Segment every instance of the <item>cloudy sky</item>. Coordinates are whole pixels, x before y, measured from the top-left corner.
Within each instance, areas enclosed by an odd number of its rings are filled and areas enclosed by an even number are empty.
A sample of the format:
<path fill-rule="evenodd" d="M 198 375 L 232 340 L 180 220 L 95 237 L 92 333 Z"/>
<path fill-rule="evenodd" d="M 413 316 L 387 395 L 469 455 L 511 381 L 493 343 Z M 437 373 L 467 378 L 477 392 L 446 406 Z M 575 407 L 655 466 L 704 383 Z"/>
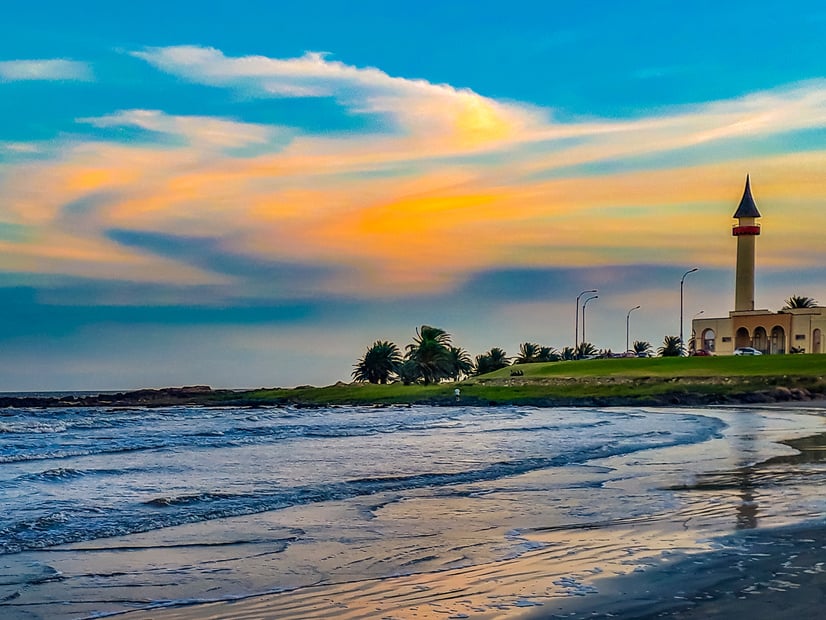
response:
<path fill-rule="evenodd" d="M 633 306 L 630 337 L 655 343 L 679 331 L 679 281 L 686 269 L 700 268 L 686 279 L 685 315 L 724 316 L 733 304 L 734 248 L 730 220 L 749 173 L 764 228 L 758 243 L 757 307 L 777 310 L 792 293 L 826 301 L 826 13 L 821 2 L 696 2 L 673 8 L 666 2 L 455 1 L 177 1 L 126 3 L 106 1 L 7 2 L 0 31 L 0 391 L 139 388 L 199 383 L 222 387 L 321 385 L 349 379 L 353 363 L 376 338 L 407 344 L 420 324 L 440 326 L 474 356 L 496 345 L 514 355 L 525 340 L 560 348 L 572 344 L 577 293 L 599 288 L 599 297 L 588 305 L 587 338 L 599 347 L 624 350 L 626 311 Z"/>

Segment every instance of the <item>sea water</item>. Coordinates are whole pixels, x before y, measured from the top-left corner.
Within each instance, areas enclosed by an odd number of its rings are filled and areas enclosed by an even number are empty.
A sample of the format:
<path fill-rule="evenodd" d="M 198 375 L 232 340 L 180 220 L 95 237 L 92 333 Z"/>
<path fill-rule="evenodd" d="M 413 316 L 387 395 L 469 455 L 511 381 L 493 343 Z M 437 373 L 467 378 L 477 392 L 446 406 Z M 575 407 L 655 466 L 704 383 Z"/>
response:
<path fill-rule="evenodd" d="M 817 411 L 495 407 L 410 407 L 114 408 L 4 409 L 0 420 L 0 618 L 76 618 L 181 602 L 225 600 L 268 592 L 472 566 L 518 557 L 542 544 L 530 533 L 597 528 L 688 511 L 696 526 L 717 533 L 735 525 L 745 500 L 736 483 L 710 505 L 705 497 L 693 512 L 687 507 L 697 498 L 680 492 L 711 472 L 737 471 L 795 451 L 777 441 L 820 432 L 822 420 Z M 767 525 L 809 518 L 823 511 L 823 502 L 799 488 L 793 510 L 764 506 L 759 515 Z"/>

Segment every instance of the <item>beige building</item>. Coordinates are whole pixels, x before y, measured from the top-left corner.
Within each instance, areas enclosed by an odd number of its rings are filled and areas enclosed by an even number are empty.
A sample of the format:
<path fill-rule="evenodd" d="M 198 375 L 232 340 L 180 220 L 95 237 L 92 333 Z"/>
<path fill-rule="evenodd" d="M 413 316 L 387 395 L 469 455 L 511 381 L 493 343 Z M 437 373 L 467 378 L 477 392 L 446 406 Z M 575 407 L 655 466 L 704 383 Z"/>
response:
<path fill-rule="evenodd" d="M 692 324 L 692 337 L 688 344 L 690 350 L 705 350 L 713 354 L 730 355 L 739 347 L 752 347 L 766 354 L 783 354 L 791 352 L 819 353 L 824 352 L 823 334 L 826 330 L 826 308 L 807 308 L 784 310 L 775 313 L 765 309 L 754 310 L 755 244 L 761 230 L 757 221 L 761 216 L 752 196 L 749 179 L 747 176 L 744 193 L 734 217 L 737 221 L 731 232 L 737 240 L 737 254 L 734 310 L 730 311 L 728 317 L 693 319 Z"/>

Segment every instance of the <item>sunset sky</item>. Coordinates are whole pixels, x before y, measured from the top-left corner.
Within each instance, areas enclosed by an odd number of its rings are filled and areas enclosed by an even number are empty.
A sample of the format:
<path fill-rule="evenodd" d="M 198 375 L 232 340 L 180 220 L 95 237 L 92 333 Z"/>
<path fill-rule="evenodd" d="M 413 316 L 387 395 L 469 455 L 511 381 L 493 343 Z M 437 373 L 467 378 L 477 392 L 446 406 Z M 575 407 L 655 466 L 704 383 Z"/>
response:
<path fill-rule="evenodd" d="M 121 389 L 191 384 L 231 387 L 323 385 L 349 379 L 353 363 L 376 338 L 407 345 L 421 323 L 441 327 L 474 356 L 496 345 L 514 356 L 525 340 L 561 348 L 574 342 L 575 296 L 584 289 L 599 288 L 599 297 L 588 305 L 586 338 L 600 348 L 624 350 L 626 313 L 632 306 L 631 337 L 657 344 L 679 331 L 679 282 L 686 269 L 700 268 L 686 279 L 685 316 L 723 316 L 733 307 L 734 249 L 731 221 L 749 173 L 764 232 L 757 242 L 756 307 L 776 310 L 794 293 L 826 302 L 826 13 L 822 2 L 574 2 L 540 1 L 299 2 L 257 1 L 8 1 L 0 30 L 0 391 Z"/>

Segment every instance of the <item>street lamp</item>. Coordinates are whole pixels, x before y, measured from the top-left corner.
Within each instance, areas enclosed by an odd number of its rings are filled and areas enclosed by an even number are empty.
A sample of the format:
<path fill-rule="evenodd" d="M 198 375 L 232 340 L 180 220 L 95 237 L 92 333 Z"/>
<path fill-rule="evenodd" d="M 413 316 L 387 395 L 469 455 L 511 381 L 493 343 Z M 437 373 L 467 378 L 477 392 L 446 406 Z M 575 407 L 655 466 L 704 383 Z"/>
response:
<path fill-rule="evenodd" d="M 626 321 L 626 346 L 625 353 L 629 352 L 629 330 L 630 316 L 633 311 L 640 308 L 642 306 L 638 305 L 629 310 L 627 314 Z"/>
<path fill-rule="evenodd" d="M 684 283 L 686 277 L 690 274 L 698 271 L 698 268 L 693 268 L 684 273 L 681 279 L 680 284 L 680 356 L 684 355 L 683 324 L 683 315 Z"/>
<path fill-rule="evenodd" d="M 575 331 L 574 350 L 576 351 L 579 345 L 579 331 L 578 327 L 579 321 L 579 306 L 580 298 L 584 295 L 590 293 L 596 293 L 598 289 L 592 289 L 590 290 L 583 291 L 576 297 L 575 312 Z"/>
<path fill-rule="evenodd" d="M 583 324 L 582 335 L 582 343 L 584 344 L 586 341 L 586 309 L 587 303 L 594 299 L 598 299 L 598 295 L 594 295 L 585 299 L 582 305 L 582 320 Z"/>

